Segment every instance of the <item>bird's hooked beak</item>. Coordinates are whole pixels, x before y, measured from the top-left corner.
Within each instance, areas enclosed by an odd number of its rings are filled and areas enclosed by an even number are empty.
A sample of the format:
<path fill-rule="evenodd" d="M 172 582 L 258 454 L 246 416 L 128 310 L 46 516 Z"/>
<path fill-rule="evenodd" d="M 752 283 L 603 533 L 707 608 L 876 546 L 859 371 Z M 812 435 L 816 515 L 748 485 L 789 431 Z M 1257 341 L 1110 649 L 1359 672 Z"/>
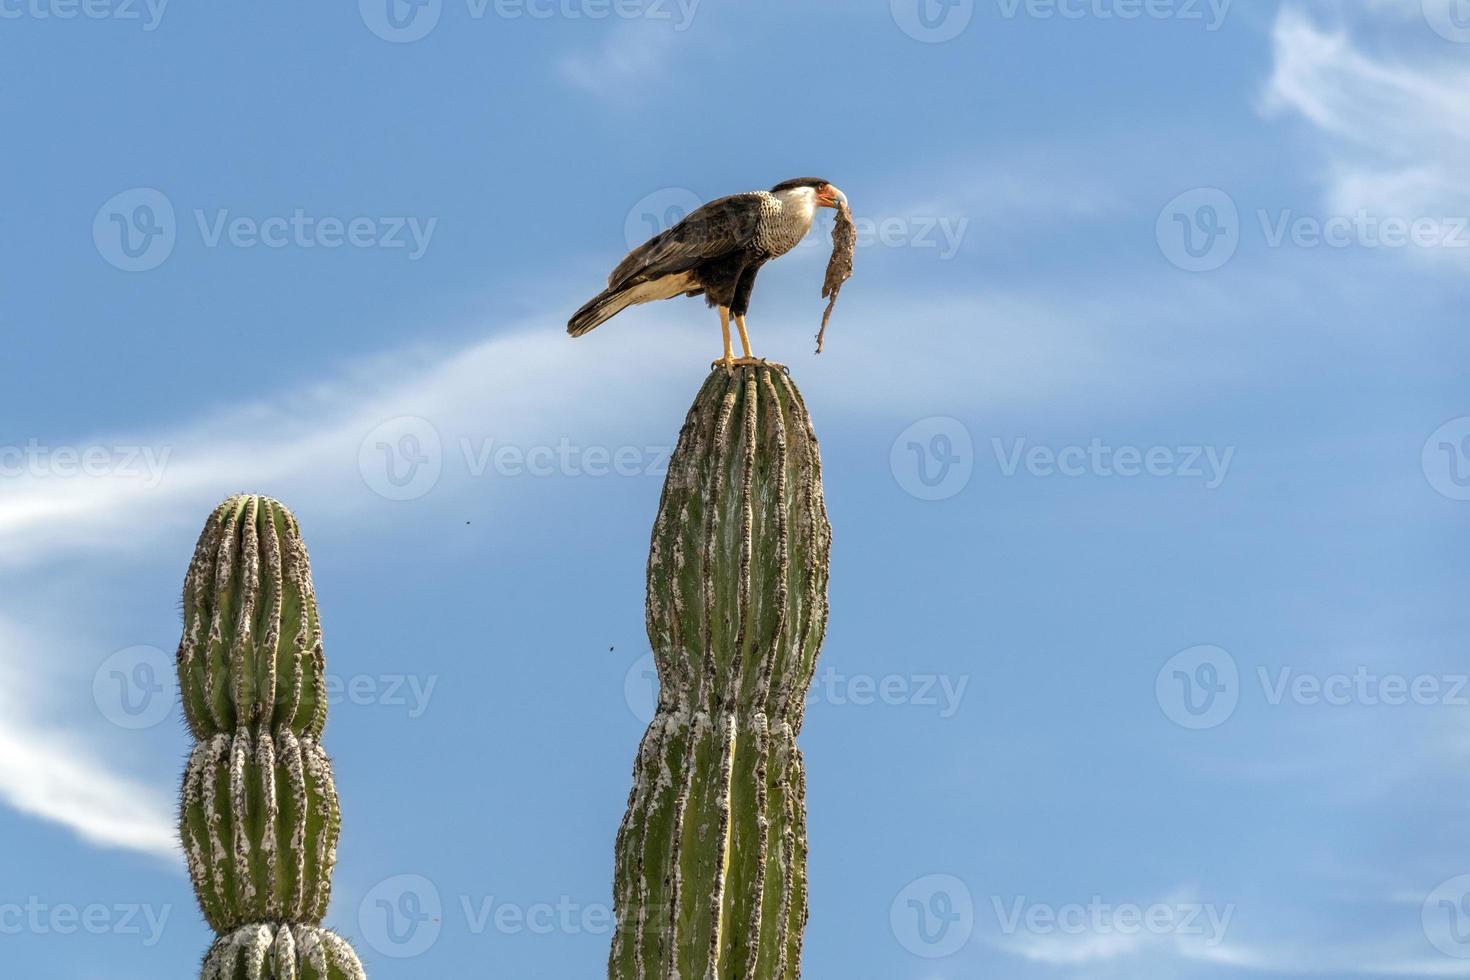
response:
<path fill-rule="evenodd" d="M 817 201 L 820 206 L 835 208 L 847 207 L 847 199 L 844 193 L 833 185 L 828 184 L 822 186 L 818 193 Z"/>

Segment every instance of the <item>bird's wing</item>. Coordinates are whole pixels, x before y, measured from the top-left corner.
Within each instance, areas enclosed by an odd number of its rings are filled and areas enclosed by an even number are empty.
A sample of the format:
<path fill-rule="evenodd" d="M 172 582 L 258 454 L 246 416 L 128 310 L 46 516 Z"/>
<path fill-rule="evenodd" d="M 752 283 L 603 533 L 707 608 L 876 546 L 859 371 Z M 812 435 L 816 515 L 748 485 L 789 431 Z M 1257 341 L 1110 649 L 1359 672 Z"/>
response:
<path fill-rule="evenodd" d="M 748 193 L 717 199 L 694 210 L 681 221 L 630 252 L 609 275 L 609 286 L 614 287 L 687 270 L 709 259 L 749 244 L 754 238 L 760 215 L 760 195 Z"/>

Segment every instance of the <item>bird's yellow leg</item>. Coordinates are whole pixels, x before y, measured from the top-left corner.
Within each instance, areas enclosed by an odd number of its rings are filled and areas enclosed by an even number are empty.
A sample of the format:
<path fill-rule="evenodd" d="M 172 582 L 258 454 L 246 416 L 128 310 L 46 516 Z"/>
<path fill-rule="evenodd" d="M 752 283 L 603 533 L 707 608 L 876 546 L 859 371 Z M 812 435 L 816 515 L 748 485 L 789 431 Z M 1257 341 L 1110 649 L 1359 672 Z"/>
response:
<path fill-rule="evenodd" d="M 750 361 L 755 360 L 751 347 L 747 331 L 744 314 L 735 315 L 735 320 L 738 330 L 743 352 L 743 359 Z"/>
<path fill-rule="evenodd" d="M 718 310 L 722 332 L 724 356 L 714 364 L 724 366 L 727 370 L 733 367 L 734 359 L 730 329 L 730 316 L 728 307 L 720 306 Z"/>

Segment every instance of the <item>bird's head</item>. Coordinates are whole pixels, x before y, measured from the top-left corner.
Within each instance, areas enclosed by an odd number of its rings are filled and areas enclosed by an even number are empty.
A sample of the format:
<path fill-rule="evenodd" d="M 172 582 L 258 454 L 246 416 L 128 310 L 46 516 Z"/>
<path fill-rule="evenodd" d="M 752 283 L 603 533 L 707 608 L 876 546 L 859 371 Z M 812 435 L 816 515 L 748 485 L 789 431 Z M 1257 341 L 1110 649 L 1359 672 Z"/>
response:
<path fill-rule="evenodd" d="M 786 193 L 808 193 L 812 195 L 816 206 L 838 208 L 847 204 L 846 196 L 841 190 L 827 180 L 820 178 L 805 177 L 783 181 L 771 189 L 771 193 L 779 195 Z"/>

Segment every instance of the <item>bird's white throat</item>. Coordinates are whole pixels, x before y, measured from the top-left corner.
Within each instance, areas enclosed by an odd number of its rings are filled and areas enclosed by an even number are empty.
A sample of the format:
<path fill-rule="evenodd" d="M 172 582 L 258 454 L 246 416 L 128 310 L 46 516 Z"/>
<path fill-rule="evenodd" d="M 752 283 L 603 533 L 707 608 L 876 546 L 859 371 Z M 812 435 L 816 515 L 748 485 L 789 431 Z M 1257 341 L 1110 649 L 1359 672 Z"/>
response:
<path fill-rule="evenodd" d="M 816 190 L 810 187 L 796 187 L 771 194 L 779 206 L 779 211 L 769 219 L 769 238 L 764 244 L 775 255 L 783 254 L 795 246 L 811 229 L 817 209 Z"/>
<path fill-rule="evenodd" d="M 802 222 L 809 228 L 815 217 L 817 208 L 816 191 L 810 187 L 801 187 L 780 191 L 774 195 L 780 203 L 784 212 Z"/>

